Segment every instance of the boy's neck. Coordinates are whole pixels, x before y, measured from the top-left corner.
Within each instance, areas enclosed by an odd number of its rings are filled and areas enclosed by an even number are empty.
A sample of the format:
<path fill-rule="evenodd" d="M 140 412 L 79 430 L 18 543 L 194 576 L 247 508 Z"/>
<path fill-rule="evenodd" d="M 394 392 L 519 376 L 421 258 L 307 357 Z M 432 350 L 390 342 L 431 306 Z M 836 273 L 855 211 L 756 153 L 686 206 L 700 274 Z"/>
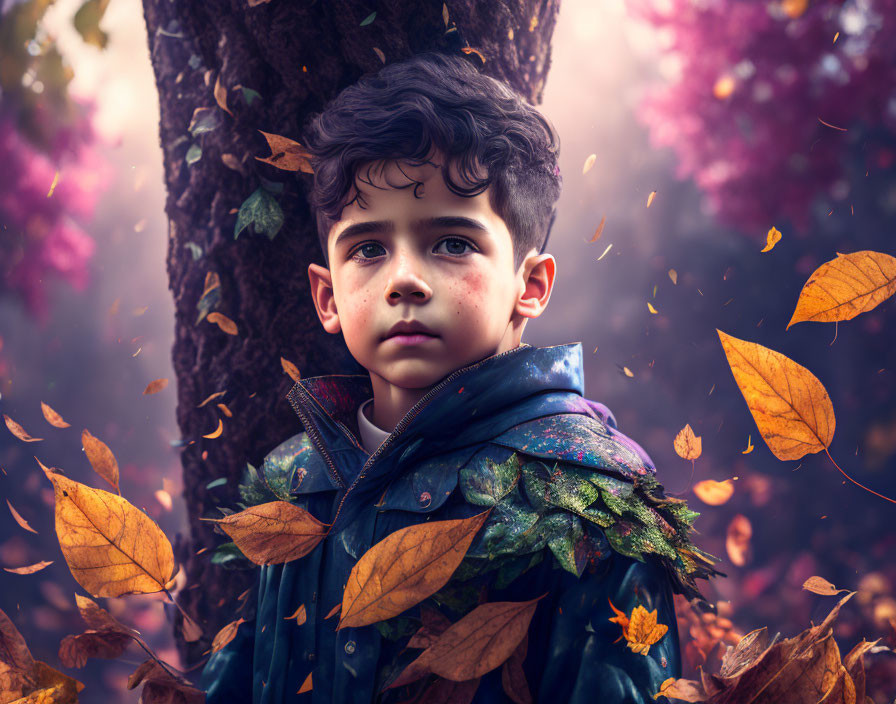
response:
<path fill-rule="evenodd" d="M 391 433 L 400 421 L 408 412 L 432 387 L 428 387 L 408 389 L 393 385 L 374 374 L 370 374 L 374 400 L 364 411 L 369 420 L 378 428 Z"/>

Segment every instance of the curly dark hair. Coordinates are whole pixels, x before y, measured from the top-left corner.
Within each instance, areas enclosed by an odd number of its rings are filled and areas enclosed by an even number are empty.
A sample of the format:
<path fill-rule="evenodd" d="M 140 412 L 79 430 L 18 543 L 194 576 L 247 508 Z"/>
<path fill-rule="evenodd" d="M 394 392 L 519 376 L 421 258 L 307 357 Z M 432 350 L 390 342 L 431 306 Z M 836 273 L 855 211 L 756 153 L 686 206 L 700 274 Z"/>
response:
<path fill-rule="evenodd" d="M 399 160 L 418 165 L 428 162 L 435 148 L 447 157 L 440 168 L 447 187 L 458 196 L 473 197 L 489 190 L 490 207 L 505 223 L 513 239 L 514 269 L 518 269 L 525 255 L 533 248 L 543 253 L 555 218 L 562 182 L 558 166 L 559 138 L 550 121 L 505 83 L 485 75 L 462 55 L 425 52 L 386 66 L 348 86 L 306 122 L 303 144 L 309 153 L 314 175 L 309 201 L 316 220 L 319 241 L 328 266 L 327 237 L 332 225 L 340 219 L 343 208 L 357 199 L 363 209 L 363 196 L 356 191 L 359 168 L 379 163 Z M 450 169 L 453 164 L 467 188 L 452 181 Z M 355 197 L 348 200 L 350 189 L 355 188 Z M 483 166 L 488 176 L 479 180 Z"/>

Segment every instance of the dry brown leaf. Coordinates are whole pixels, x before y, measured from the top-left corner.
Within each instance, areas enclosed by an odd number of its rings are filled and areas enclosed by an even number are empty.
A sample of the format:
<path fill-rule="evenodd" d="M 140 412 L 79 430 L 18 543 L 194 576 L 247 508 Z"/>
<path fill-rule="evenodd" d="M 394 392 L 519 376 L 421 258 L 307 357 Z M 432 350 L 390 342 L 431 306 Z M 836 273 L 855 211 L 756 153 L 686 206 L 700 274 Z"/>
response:
<path fill-rule="evenodd" d="M 174 572 L 173 549 L 167 537 L 149 517 L 120 496 L 78 483 L 57 472 L 50 471 L 46 474 L 54 485 L 56 530 L 63 555 L 76 581 L 91 595 L 115 597 L 133 593 L 153 593 L 167 588 Z"/>
<path fill-rule="evenodd" d="M 670 279 L 673 283 L 673 285 L 677 285 L 677 281 L 678 277 L 677 271 L 674 269 L 670 269 L 668 273 Z"/>
<path fill-rule="evenodd" d="M 435 593 L 446 584 L 462 560 L 474 537 L 490 513 L 490 509 L 469 518 L 422 523 L 395 531 L 372 547 L 361 557 L 351 570 L 343 596 L 341 617 L 337 629 L 369 625 L 398 615 Z"/>
<path fill-rule="evenodd" d="M 236 634 L 240 625 L 245 623 L 245 619 L 241 618 L 224 626 L 215 636 L 212 643 L 211 653 L 216 653 L 232 641 Z"/>
<path fill-rule="evenodd" d="M 285 373 L 289 375 L 293 380 L 297 382 L 301 380 L 301 375 L 296 365 L 281 356 L 280 359 L 282 367 Z"/>
<path fill-rule="evenodd" d="M 312 674 L 310 671 L 300 688 L 297 692 L 298 695 L 305 692 L 312 691 L 313 686 L 312 679 Z"/>
<path fill-rule="evenodd" d="M 65 421 L 54 409 L 44 402 L 41 402 L 41 409 L 44 416 L 48 423 L 58 428 L 67 428 L 71 425 Z"/>
<path fill-rule="evenodd" d="M 218 312 L 211 312 L 205 317 L 208 321 L 214 324 L 217 324 L 220 329 L 227 334 L 235 336 L 238 335 L 238 329 L 235 323 L 228 317 Z"/>
<path fill-rule="evenodd" d="M 54 562 L 52 561 L 43 561 L 30 565 L 17 568 L 2 568 L 8 572 L 23 575 L 33 574 L 44 569 Z"/>
<path fill-rule="evenodd" d="M 82 668 L 86 663 L 90 658 L 117 659 L 122 655 L 132 640 L 131 636 L 118 632 L 105 630 L 107 631 L 88 631 L 82 634 L 66 636 L 61 642 L 58 654 L 63 665 L 68 668 Z"/>
<path fill-rule="evenodd" d="M 845 321 L 871 310 L 896 293 L 896 257 L 873 251 L 866 250 L 848 254 L 841 254 L 835 259 L 824 263 L 812 273 L 800 293 L 795 311 L 786 329 L 798 322 L 808 321 L 825 322 Z"/>
<path fill-rule="evenodd" d="M 649 208 L 655 198 L 657 191 L 652 191 L 649 195 L 647 201 L 647 206 L 645 207 Z"/>
<path fill-rule="evenodd" d="M 377 55 L 381 62 L 381 63 L 385 64 L 386 62 L 386 58 L 383 52 L 377 47 L 373 47 L 372 49 Z"/>
<path fill-rule="evenodd" d="M 481 604 L 446 630 L 435 644 L 423 652 L 429 654 L 428 661 L 432 672 L 449 680 L 460 682 L 477 678 L 496 668 L 509 658 L 526 634 L 538 602 L 544 595 L 529 601 L 519 602 L 496 602 Z"/>
<path fill-rule="evenodd" d="M 204 438 L 211 439 L 215 439 L 221 436 L 223 431 L 223 421 L 219 417 L 218 421 L 218 425 L 215 430 L 208 434 L 201 436 Z"/>
<path fill-rule="evenodd" d="M 119 484 L 119 468 L 116 458 L 108 446 L 103 442 L 91 434 L 89 430 L 83 429 L 81 437 L 82 444 L 89 462 L 96 472 L 120 493 Z"/>
<path fill-rule="evenodd" d="M 425 649 L 432 645 L 451 624 L 450 620 L 438 611 L 423 604 L 421 607 L 421 614 L 422 626 L 411 638 L 406 647 L 411 648 L 420 648 Z"/>
<path fill-rule="evenodd" d="M 285 501 L 274 501 L 257 505 L 219 519 L 201 519 L 217 523 L 231 538 L 243 554 L 256 564 L 277 564 L 299 559 L 312 551 L 328 532 L 329 525 L 321 522 L 303 508 Z"/>
<path fill-rule="evenodd" d="M 761 251 L 762 254 L 772 250 L 776 244 L 782 239 L 782 233 L 773 226 L 767 233 L 767 241 L 765 247 Z"/>
<path fill-rule="evenodd" d="M 223 403 L 219 403 L 215 405 L 222 411 L 226 417 L 231 418 L 233 415 L 229 408 Z"/>
<path fill-rule="evenodd" d="M 31 436 L 24 430 L 22 426 L 3 413 L 3 417 L 6 424 L 11 433 L 17 438 L 25 442 L 34 442 L 44 440 L 41 438 L 35 438 Z"/>
<path fill-rule="evenodd" d="M 83 683 L 60 672 L 43 662 L 35 660 L 31 674 L 34 685 L 34 689 L 21 698 L 9 702 L 9 704 L 76 704 L 78 700 L 78 694 L 84 687 Z"/>
<path fill-rule="evenodd" d="M 732 563 L 738 566 L 743 566 L 750 560 L 750 542 L 752 535 L 752 527 L 750 522 L 744 515 L 736 514 L 729 524 L 726 537 L 726 551 Z"/>
<path fill-rule="evenodd" d="M 254 157 L 258 160 L 286 171 L 299 171 L 312 174 L 313 170 L 310 163 L 311 155 L 303 146 L 291 139 L 275 134 L 268 133 L 258 130 L 266 139 L 272 153 L 269 158 Z"/>
<path fill-rule="evenodd" d="M 694 460 L 700 457 L 702 453 L 702 438 L 695 435 L 690 425 L 688 423 L 676 436 L 673 443 L 674 450 L 682 458 L 688 460 Z"/>
<path fill-rule="evenodd" d="M 128 679 L 127 689 L 131 690 L 143 683 L 144 687 L 140 698 L 141 704 L 204 704 L 206 697 L 206 693 L 194 688 L 181 678 L 175 678 L 154 660 L 150 659 L 143 662 Z"/>
<path fill-rule="evenodd" d="M 149 395 L 154 394 L 162 390 L 168 386 L 169 380 L 168 378 L 161 378 L 150 382 L 146 387 L 142 393 L 144 395 Z"/>
<path fill-rule="evenodd" d="M 528 634 L 526 634 L 511 656 L 503 663 L 501 674 L 503 691 L 517 704 L 532 704 L 533 700 L 523 667 L 523 663 L 526 657 L 528 642 Z"/>
<path fill-rule="evenodd" d="M 706 695 L 698 682 L 684 679 L 668 678 L 662 682 L 659 692 L 654 695 L 654 699 L 663 696 L 676 699 L 687 702 L 702 702 L 706 701 Z"/>
<path fill-rule="evenodd" d="M 843 659 L 843 663 L 855 685 L 856 702 L 865 702 L 866 682 L 864 664 L 864 655 L 879 642 L 879 639 L 868 643 L 864 638 Z"/>
<path fill-rule="evenodd" d="M 812 576 L 805 581 L 802 586 L 803 589 L 820 595 L 833 596 L 841 592 L 847 592 L 850 590 L 842 589 L 837 589 L 833 584 L 821 577 L 817 576 Z"/>
<path fill-rule="evenodd" d="M 37 534 L 37 531 L 32 528 L 28 523 L 18 512 L 7 499 L 7 503 L 10 511 L 15 521 L 24 529 L 33 533 Z"/>
<path fill-rule="evenodd" d="M 722 505 L 730 499 L 734 492 L 734 486 L 732 480 L 728 479 L 721 482 L 710 480 L 703 480 L 694 485 L 693 490 L 696 496 L 702 501 L 708 505 L 715 506 Z"/>
<path fill-rule="evenodd" d="M 223 110 L 233 117 L 233 112 L 227 107 L 227 90 L 221 82 L 220 73 L 216 78 L 213 94 L 217 104 Z"/>
<path fill-rule="evenodd" d="M 301 604 L 295 612 L 291 615 L 283 618 L 286 620 L 295 619 L 296 621 L 297 625 L 302 625 L 306 622 L 307 618 L 306 608 L 304 604 Z"/>
<path fill-rule="evenodd" d="M 0 701 L 9 701 L 22 696 L 27 691 L 33 689 L 33 682 L 32 673 L 35 663 L 26 642 L 10 618 L 0 609 L 0 696 Z"/>
<path fill-rule="evenodd" d="M 835 428 L 834 410 L 829 396 L 823 385 L 810 371 L 781 354 L 763 346 L 732 337 L 717 329 L 733 375 L 762 436 L 775 456 L 782 460 L 800 459 L 808 453 L 820 452 L 831 444 Z"/>

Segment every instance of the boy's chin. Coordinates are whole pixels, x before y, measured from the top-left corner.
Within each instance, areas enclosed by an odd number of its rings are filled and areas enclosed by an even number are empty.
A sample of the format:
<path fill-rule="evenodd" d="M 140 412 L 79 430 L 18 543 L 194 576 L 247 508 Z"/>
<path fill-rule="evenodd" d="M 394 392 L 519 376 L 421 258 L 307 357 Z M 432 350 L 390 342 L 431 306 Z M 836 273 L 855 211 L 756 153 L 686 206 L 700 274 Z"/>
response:
<path fill-rule="evenodd" d="M 383 373 L 374 372 L 393 386 L 410 390 L 416 390 L 430 388 L 438 383 L 451 373 L 454 369 L 443 369 L 439 366 L 431 363 L 408 360 L 408 363 L 400 363 Z"/>

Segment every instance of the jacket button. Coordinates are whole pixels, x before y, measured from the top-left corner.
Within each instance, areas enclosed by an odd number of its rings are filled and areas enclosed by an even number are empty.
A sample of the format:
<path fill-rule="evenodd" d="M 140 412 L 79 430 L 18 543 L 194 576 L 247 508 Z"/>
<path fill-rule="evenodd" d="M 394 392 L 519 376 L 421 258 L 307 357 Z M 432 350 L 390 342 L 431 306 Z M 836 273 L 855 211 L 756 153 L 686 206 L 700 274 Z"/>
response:
<path fill-rule="evenodd" d="M 314 652 L 311 652 L 307 654 L 307 659 L 310 661 L 314 661 L 316 656 Z"/>
<path fill-rule="evenodd" d="M 356 648 L 356 646 L 355 642 L 350 640 L 346 643 L 345 648 L 344 647 L 346 653 L 350 655 L 354 653 Z"/>
<path fill-rule="evenodd" d="M 423 491 L 418 498 L 419 503 L 424 507 L 428 507 L 431 503 L 431 494 L 427 491 Z"/>

